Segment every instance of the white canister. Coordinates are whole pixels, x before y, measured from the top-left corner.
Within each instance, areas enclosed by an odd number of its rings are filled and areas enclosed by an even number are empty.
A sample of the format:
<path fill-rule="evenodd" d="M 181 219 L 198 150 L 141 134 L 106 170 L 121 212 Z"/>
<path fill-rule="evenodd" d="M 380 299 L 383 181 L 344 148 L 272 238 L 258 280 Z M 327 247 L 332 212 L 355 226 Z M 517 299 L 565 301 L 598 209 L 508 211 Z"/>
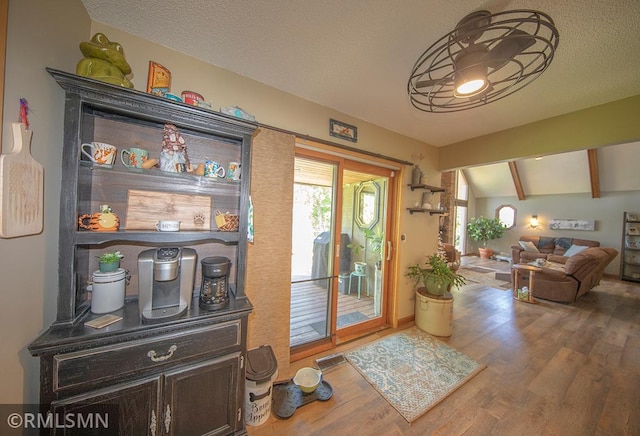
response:
<path fill-rule="evenodd" d="M 124 304 L 127 271 L 121 268 L 113 272 L 105 272 L 95 271 L 92 275 L 92 285 L 89 287 L 92 293 L 91 300 L 91 312 L 95 314 L 102 314 L 111 312 L 122 308 Z"/>

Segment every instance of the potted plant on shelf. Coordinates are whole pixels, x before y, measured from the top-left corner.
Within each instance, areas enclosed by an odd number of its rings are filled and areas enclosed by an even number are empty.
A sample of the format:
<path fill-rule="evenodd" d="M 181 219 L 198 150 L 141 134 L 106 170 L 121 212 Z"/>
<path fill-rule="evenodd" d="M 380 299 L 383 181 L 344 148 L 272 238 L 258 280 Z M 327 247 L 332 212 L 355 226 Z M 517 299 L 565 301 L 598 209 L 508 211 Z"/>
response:
<path fill-rule="evenodd" d="M 493 250 L 487 248 L 487 241 L 501 238 L 504 234 L 506 228 L 498 218 L 491 219 L 486 217 L 480 216 L 481 217 L 472 218 L 467 225 L 468 236 L 473 240 L 477 242 L 482 242 L 482 247 L 479 247 L 480 258 L 489 258 L 493 254 Z"/>
<path fill-rule="evenodd" d="M 351 251 L 354 256 L 358 255 L 365 247 L 363 245 L 354 242 L 347 245 L 347 246 Z M 366 273 L 366 263 L 359 261 L 354 261 L 354 266 L 356 274 L 362 275 Z"/>
<path fill-rule="evenodd" d="M 98 257 L 99 264 L 98 265 L 100 272 L 114 272 L 119 268 L 120 264 L 120 260 L 124 257 L 119 251 L 105 253 L 99 256 Z"/>

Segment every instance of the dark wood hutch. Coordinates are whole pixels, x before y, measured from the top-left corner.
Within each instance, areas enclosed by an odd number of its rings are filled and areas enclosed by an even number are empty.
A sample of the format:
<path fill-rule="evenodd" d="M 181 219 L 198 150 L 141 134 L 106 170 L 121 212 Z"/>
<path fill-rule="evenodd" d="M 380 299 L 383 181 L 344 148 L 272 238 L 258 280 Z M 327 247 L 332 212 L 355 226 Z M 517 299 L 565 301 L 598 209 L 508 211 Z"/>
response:
<path fill-rule="evenodd" d="M 51 327 L 29 345 L 31 354 L 40 358 L 40 401 L 57 412 L 88 410 L 98 404 L 109 404 L 118 408 L 118 434 L 246 434 L 243 415 L 247 322 L 252 307 L 244 293 L 251 159 L 251 137 L 256 128 L 255 124 L 216 112 L 52 69 L 46 69 L 65 91 L 65 119 L 60 207 L 59 268 L 57 319 Z M 198 252 L 198 261 L 191 307 L 181 318 L 157 324 L 146 324 L 141 321 L 137 300 L 137 256 L 143 250 L 166 246 L 190 247 Z M 128 169 L 118 159 L 111 169 L 95 167 L 81 157 L 80 144 L 95 141 L 115 145 L 118 149 L 136 147 L 148 150 L 151 157 L 159 156 L 164 123 L 174 124 L 186 139 L 191 163 L 213 159 L 227 165 L 230 161 L 240 162 L 244 170 L 240 181 L 207 178 L 189 173 L 173 173 L 152 169 Z M 163 232 L 126 230 L 127 193 L 131 189 L 212 197 L 212 211 L 209 229 L 198 231 Z M 121 264 L 131 275 L 123 308 L 115 312 L 123 320 L 100 329 L 90 328 L 83 323 L 101 316 L 91 313 L 87 283 L 97 267 L 97 255 L 107 250 L 118 250 L 125 254 Z M 201 277 L 200 260 L 207 256 L 224 256 L 232 260 L 230 300 L 228 307 L 214 311 L 199 309 L 198 300 Z M 80 214 L 98 212 L 101 204 L 108 204 L 121 220 L 120 230 L 111 232 L 79 231 L 77 221 Z M 214 209 L 239 215 L 239 229 L 231 232 L 218 231 L 213 214 Z"/>

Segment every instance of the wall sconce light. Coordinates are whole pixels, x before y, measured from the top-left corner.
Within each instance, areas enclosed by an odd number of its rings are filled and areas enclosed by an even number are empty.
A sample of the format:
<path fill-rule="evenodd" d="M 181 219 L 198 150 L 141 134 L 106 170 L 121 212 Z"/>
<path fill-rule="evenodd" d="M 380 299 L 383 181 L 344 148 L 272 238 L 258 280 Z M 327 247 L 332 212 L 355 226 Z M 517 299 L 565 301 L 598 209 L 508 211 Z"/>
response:
<path fill-rule="evenodd" d="M 539 226 L 538 215 L 532 215 L 530 221 L 530 225 L 528 226 L 535 229 Z"/>

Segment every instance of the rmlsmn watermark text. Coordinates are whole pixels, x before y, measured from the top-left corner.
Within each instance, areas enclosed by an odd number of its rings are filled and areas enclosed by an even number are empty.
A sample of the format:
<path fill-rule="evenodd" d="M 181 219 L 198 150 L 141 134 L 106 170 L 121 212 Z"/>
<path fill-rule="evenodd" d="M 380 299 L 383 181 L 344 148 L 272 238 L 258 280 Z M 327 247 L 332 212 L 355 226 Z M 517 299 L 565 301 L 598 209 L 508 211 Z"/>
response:
<path fill-rule="evenodd" d="M 85 430 L 92 430 L 102 434 L 117 434 L 119 419 L 119 409 L 117 405 L 100 404 L 81 407 L 74 410 L 66 410 L 58 409 L 54 411 L 40 405 L 0 405 L 0 414 L 4 419 L 0 423 L 0 433 L 5 434 L 3 430 L 11 430 L 30 433 L 34 430 L 57 429 L 75 430 L 81 432 Z"/>

